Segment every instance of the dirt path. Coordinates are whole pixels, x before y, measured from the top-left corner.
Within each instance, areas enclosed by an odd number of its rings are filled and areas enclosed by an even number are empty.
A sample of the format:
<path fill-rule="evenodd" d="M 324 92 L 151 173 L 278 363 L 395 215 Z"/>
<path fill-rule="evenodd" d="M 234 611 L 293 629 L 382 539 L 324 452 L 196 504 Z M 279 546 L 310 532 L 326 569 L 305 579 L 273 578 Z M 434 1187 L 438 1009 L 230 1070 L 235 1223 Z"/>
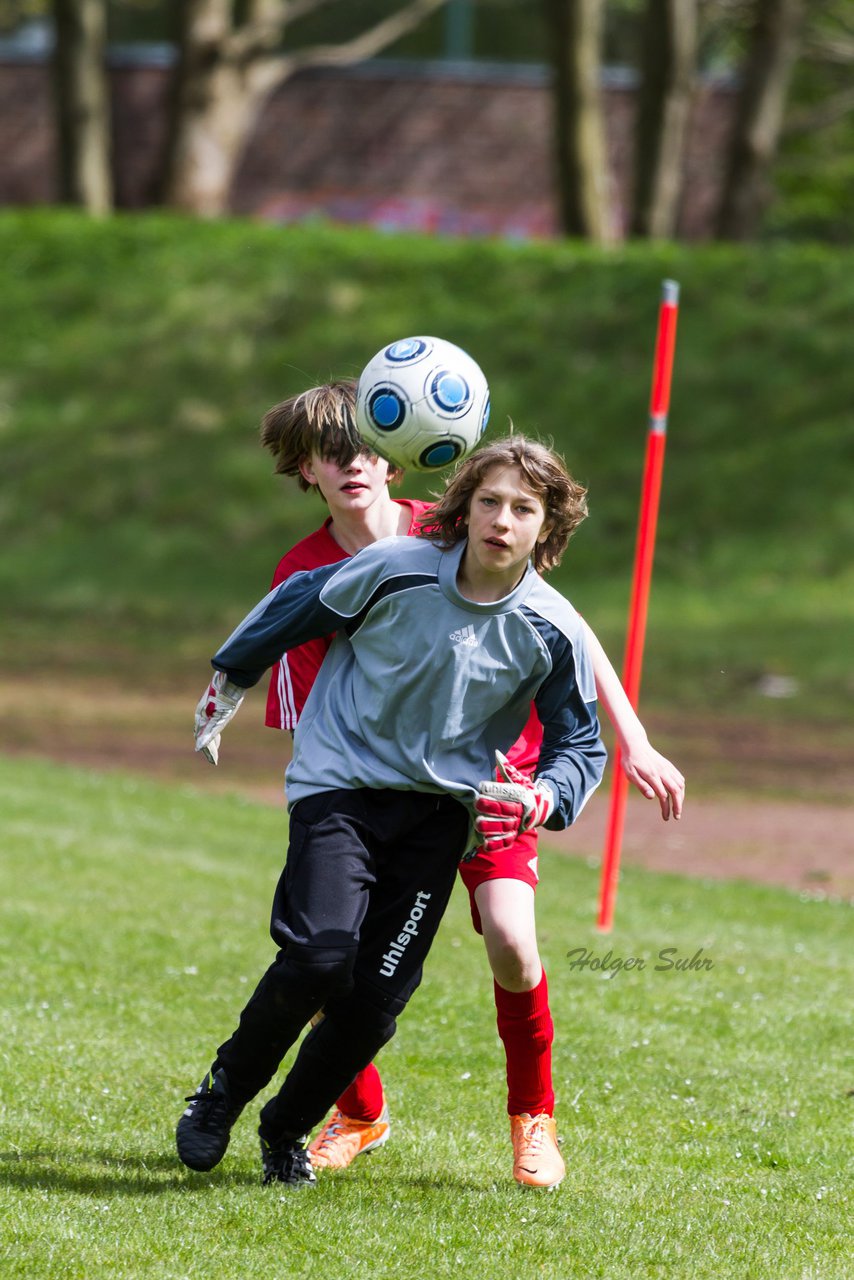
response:
<path fill-rule="evenodd" d="M 630 795 L 623 849 L 623 864 L 704 877 L 736 877 L 784 885 L 799 891 L 854 899 L 854 806 L 850 803 L 851 737 L 841 732 L 801 731 L 796 763 L 786 731 L 764 725 L 709 719 L 701 724 L 692 716 L 688 727 L 652 723 L 656 744 L 678 761 L 689 780 L 689 801 L 682 821 L 662 823 L 657 804 Z M 187 783 L 203 791 L 240 793 L 264 803 L 282 804 L 282 773 L 287 746 L 284 736 L 263 728 L 263 696 L 254 693 L 228 730 L 220 768 L 214 770 L 193 754 L 191 726 L 197 691 L 165 688 L 154 695 L 101 680 L 0 680 L 0 704 L 4 708 L 1 752 L 42 756 L 77 765 L 102 769 L 120 768 Z M 549 843 L 573 855 L 593 859 L 602 855 L 608 795 L 599 793 L 570 832 L 549 834 Z M 790 798 L 778 795 L 791 777 L 798 790 Z"/>
<path fill-rule="evenodd" d="M 749 800 L 740 798 L 729 801 L 707 797 L 690 797 L 681 822 L 663 823 L 656 807 L 637 796 L 629 798 L 622 854 L 623 864 L 695 876 L 737 878 L 783 885 L 812 894 L 854 899 L 854 810 L 840 805 L 812 805 L 799 801 Z M 547 837 L 556 846 L 579 853 L 591 847 L 600 855 L 604 845 L 608 798 L 602 797 L 585 811 L 571 832 Z"/>

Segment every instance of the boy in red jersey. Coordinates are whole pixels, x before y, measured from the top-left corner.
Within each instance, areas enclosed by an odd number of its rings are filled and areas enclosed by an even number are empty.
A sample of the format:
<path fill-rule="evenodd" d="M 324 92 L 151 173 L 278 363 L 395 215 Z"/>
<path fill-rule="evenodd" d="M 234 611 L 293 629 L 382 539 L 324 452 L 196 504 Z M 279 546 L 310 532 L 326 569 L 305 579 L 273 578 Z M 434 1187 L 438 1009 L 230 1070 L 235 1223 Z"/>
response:
<path fill-rule="evenodd" d="M 413 535 L 419 530 L 418 518 L 431 504 L 417 500 L 391 498 L 388 485 L 400 479 L 401 472 L 364 448 L 355 426 L 355 382 L 347 380 L 316 387 L 271 408 L 261 423 L 261 442 L 276 458 L 276 473 L 295 477 L 303 492 L 314 490 L 324 501 L 331 512 L 321 526 L 289 550 L 279 562 L 272 579 L 271 590 L 295 573 L 344 560 L 365 546 L 390 535 Z M 273 728 L 293 730 L 333 637 L 309 642 L 281 658 L 271 673 L 267 703 L 266 725 Z"/>
<path fill-rule="evenodd" d="M 505 1048 L 515 1179 L 531 1186 L 554 1186 L 565 1169 L 556 1142 L 551 1064 L 553 1033 L 546 976 L 537 949 L 533 894 L 537 883 L 537 834 L 523 831 L 507 848 L 481 848 L 459 870 L 469 892 L 474 928 L 483 935 L 493 974 L 498 1030 Z M 392 498 L 387 487 L 401 473 L 365 450 L 355 425 L 355 381 L 341 381 L 315 388 L 273 407 L 264 417 L 260 440 L 276 459 L 276 473 L 295 476 L 303 491 L 316 490 L 329 507 L 329 515 L 317 531 L 295 545 L 278 563 L 271 586 L 275 587 L 294 573 L 343 560 L 383 536 L 415 534 L 430 503 Z M 647 798 L 658 798 L 664 819 L 681 816 L 685 782 L 678 770 L 652 748 L 598 639 L 585 628 L 600 700 L 616 730 L 627 776 Z M 359 1154 L 381 1146 L 390 1135 L 388 1116 L 380 1075 L 372 1063 L 339 1098 L 335 1111 L 308 1148 L 315 1168 L 344 1168 Z M 266 721 L 269 727 L 293 730 L 332 638 L 307 643 L 283 656 L 270 675 Z M 542 731 L 533 709 L 530 721 L 507 759 L 526 774 L 534 774 Z"/>

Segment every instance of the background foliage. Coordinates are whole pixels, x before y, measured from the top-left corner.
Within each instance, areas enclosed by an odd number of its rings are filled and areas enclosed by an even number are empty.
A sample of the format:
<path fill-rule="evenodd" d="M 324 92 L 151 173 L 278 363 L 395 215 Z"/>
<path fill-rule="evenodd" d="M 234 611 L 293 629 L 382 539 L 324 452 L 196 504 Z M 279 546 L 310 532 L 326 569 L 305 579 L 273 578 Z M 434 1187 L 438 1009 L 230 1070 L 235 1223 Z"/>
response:
<path fill-rule="evenodd" d="M 257 441 L 257 424 L 268 405 L 331 375 L 353 375 L 385 341 L 414 332 L 434 332 L 461 343 L 482 363 L 493 389 L 492 435 L 516 427 L 555 442 L 589 490 L 592 514 L 572 543 L 556 582 L 590 618 L 619 660 L 628 597 L 660 281 L 673 275 L 683 290 L 645 679 L 645 699 L 661 703 L 844 720 L 851 695 L 852 605 L 851 407 L 854 387 L 847 335 L 854 297 L 850 253 L 816 248 L 624 248 L 609 253 L 573 244 L 525 246 L 432 240 L 317 227 L 278 229 L 238 221 L 203 225 L 164 215 L 99 223 L 66 213 L 0 217 L 0 409 L 5 481 L 0 502 L 0 584 L 8 620 L 3 663 L 12 671 L 41 657 L 92 670 L 147 660 L 196 663 L 265 590 L 280 552 L 319 522 L 324 508 L 276 477 Z M 773 706 L 760 690 L 769 676 L 793 681 L 796 696 Z M 423 496 L 438 482 L 409 475 L 404 491 Z"/>
<path fill-rule="evenodd" d="M 854 110 L 850 73 L 854 60 L 854 0 L 825 0 L 806 4 L 801 43 L 788 100 L 783 136 L 773 173 L 775 196 L 763 221 L 762 237 L 851 243 L 854 196 Z M 547 64 L 550 59 L 543 4 L 521 0 L 450 0 L 446 7 L 386 50 L 383 56 Z M 750 29 L 758 9 L 757 0 L 691 0 L 699 5 L 698 71 L 737 82 Z M 346 40 L 388 13 L 386 0 L 329 0 L 286 26 L 286 45 L 293 50 Z M 106 0 L 108 38 L 118 44 L 139 41 L 174 42 L 178 35 L 178 5 L 161 0 Z M 644 0 L 606 0 L 602 58 L 605 66 L 639 67 Z M 0 0 L 0 34 L 9 35 L 24 21 L 49 18 L 50 0 Z"/>

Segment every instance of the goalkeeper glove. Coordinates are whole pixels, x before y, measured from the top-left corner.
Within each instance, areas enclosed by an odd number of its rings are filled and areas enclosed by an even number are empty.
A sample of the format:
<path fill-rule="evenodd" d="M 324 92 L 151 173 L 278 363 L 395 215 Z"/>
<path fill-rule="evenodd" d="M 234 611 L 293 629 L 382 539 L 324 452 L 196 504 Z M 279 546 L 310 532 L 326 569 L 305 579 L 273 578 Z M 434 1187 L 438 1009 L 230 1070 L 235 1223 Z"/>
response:
<path fill-rule="evenodd" d="M 520 833 L 545 822 L 555 809 L 555 798 L 551 787 L 544 781 L 534 782 L 512 765 L 500 751 L 496 751 L 496 761 L 502 781 L 487 780 L 480 783 L 475 808 L 477 815 L 475 828 L 487 853 L 511 847 Z"/>
<path fill-rule="evenodd" d="M 213 765 L 217 765 L 221 731 L 236 713 L 245 695 L 246 690 L 228 679 L 224 672 L 216 671 L 208 688 L 198 703 L 195 714 L 195 750 L 202 753 Z"/>

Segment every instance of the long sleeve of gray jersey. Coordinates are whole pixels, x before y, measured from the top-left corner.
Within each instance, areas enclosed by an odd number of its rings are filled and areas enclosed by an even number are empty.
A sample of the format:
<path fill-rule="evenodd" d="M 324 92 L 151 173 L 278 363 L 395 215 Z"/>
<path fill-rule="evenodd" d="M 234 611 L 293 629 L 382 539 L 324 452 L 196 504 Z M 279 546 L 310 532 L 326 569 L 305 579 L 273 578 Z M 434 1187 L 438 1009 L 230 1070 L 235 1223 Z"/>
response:
<path fill-rule="evenodd" d="M 320 600 L 320 594 L 325 584 L 342 566 L 336 563 L 297 573 L 272 590 L 249 613 L 212 658 L 213 667 L 223 672 L 236 684 L 245 688 L 254 686 L 283 653 L 311 639 L 329 635 L 337 630 L 342 621 L 341 615 Z"/>
<path fill-rule="evenodd" d="M 536 773 L 537 779 L 549 782 L 556 796 L 555 810 L 545 824 L 547 829 L 560 830 L 573 823 L 601 781 L 608 755 L 601 739 L 595 699 L 588 690 L 582 691 L 578 676 L 584 668 L 583 681 L 587 686 L 594 683 L 587 653 L 583 649 L 583 636 L 580 632 L 574 643 L 541 617 L 531 617 L 531 622 L 550 649 L 554 666 L 533 699 L 544 730 Z"/>

